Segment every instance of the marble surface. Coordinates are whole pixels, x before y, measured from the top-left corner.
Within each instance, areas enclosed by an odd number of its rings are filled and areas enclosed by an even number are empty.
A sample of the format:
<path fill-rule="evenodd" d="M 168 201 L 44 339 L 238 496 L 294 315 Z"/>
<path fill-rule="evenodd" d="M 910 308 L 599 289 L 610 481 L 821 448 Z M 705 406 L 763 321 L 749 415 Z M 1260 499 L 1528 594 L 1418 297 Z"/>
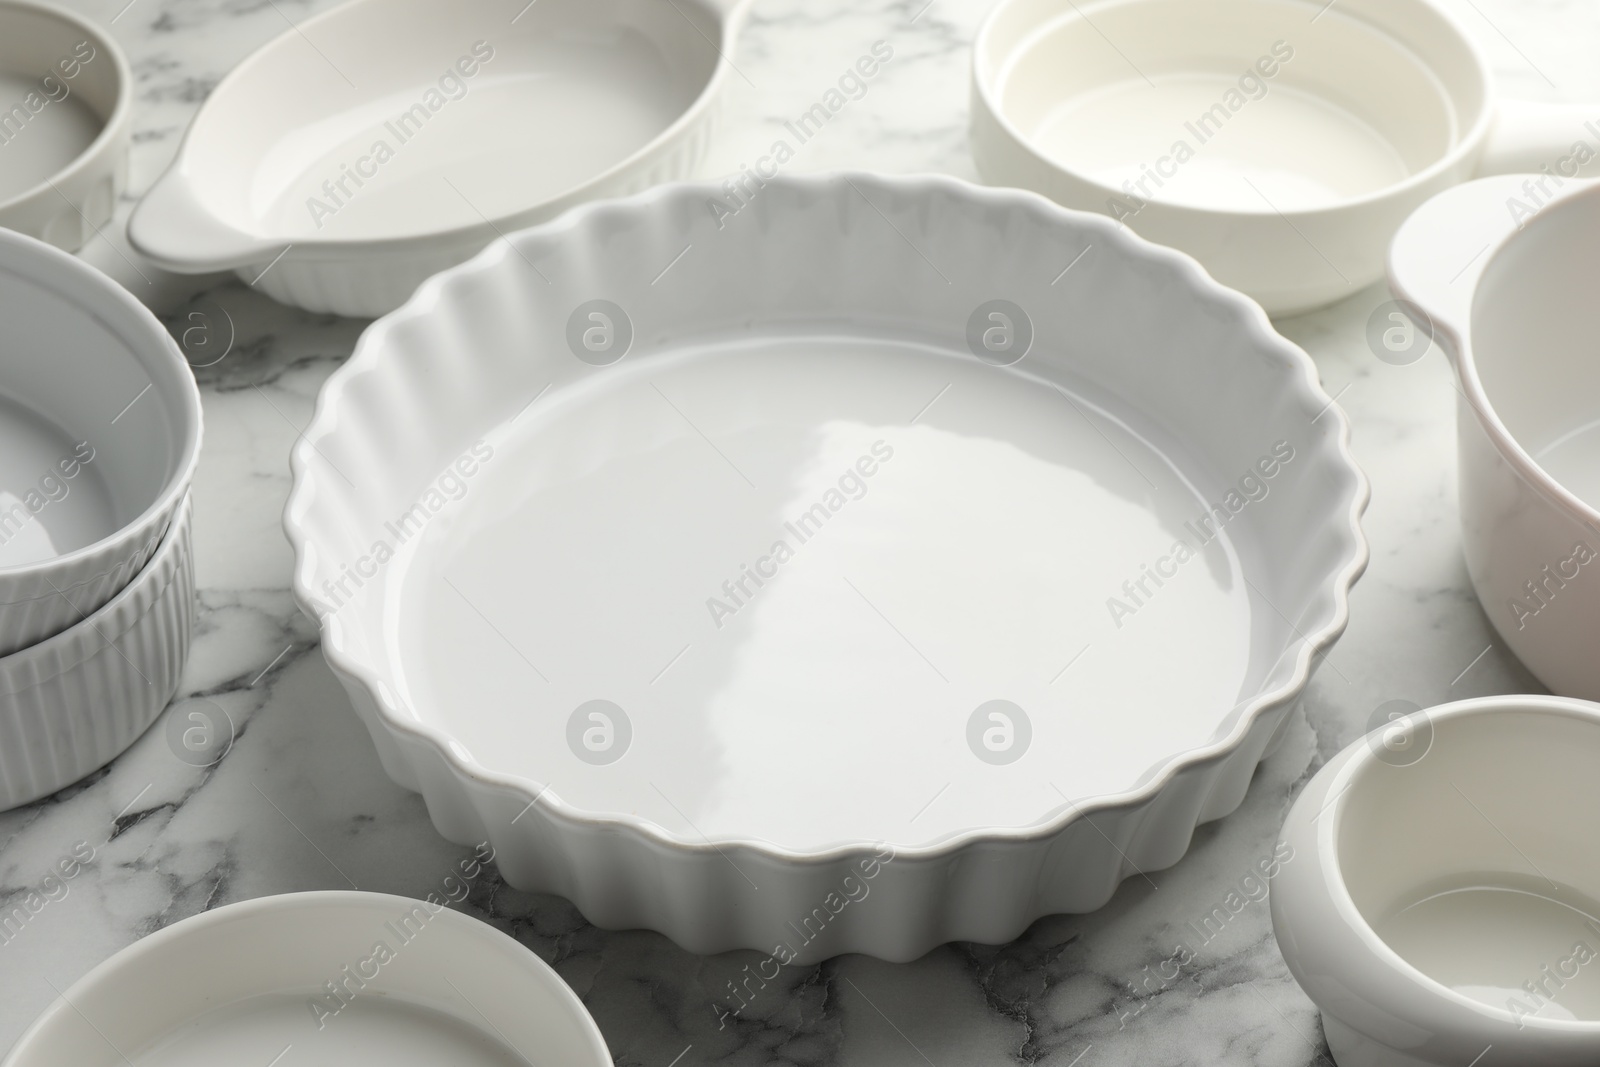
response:
<path fill-rule="evenodd" d="M 1286 742 L 1261 768 L 1239 812 L 1201 830 L 1177 867 L 1126 882 L 1108 907 L 1090 916 L 1044 918 L 1009 946 L 950 945 L 903 966 L 854 957 L 790 969 L 730 1027 L 718 1029 L 727 984 L 755 955 L 696 958 L 654 933 L 599 931 L 562 900 L 514 891 L 488 872 L 461 907 L 507 931 L 558 969 L 596 1016 L 618 1064 L 691 1067 L 705 1063 L 936 1065 L 1021 1062 L 1096 1067 L 1200 1064 L 1281 1067 L 1329 1062 L 1315 1010 L 1288 975 L 1272 936 L 1266 903 L 1250 904 L 1178 980 L 1164 985 L 1150 973 L 1190 922 L 1212 910 L 1270 850 L 1296 790 L 1389 699 L 1431 702 L 1539 687 L 1494 639 L 1466 579 L 1456 527 L 1452 384 L 1438 352 L 1404 368 L 1377 361 L 1363 343 L 1363 323 L 1387 295 L 1374 287 L 1320 313 L 1283 321 L 1279 328 L 1313 355 L 1327 387 L 1355 419 L 1354 450 L 1372 478 L 1371 567 L 1354 594 L 1351 627 L 1311 686 Z M 425 896 L 466 853 L 436 835 L 418 798 L 389 783 L 287 590 L 292 558 L 278 522 L 289 485 L 287 455 L 323 381 L 349 353 L 364 323 L 294 312 L 233 281 L 208 293 L 237 326 L 228 355 L 199 372 L 208 434 L 194 495 L 201 609 L 193 656 L 173 715 L 212 700 L 235 724 L 232 750 L 208 771 L 177 760 L 160 725 L 107 770 L 47 801 L 0 816 L 0 911 L 10 910 L 75 846 L 94 857 L 18 934 L 0 943 L 0 1049 L 75 978 L 136 938 L 210 907 L 273 892 L 349 887 Z M 703 173 L 716 177 L 763 153 L 786 117 L 798 114 L 876 39 L 891 41 L 897 54 L 866 95 L 802 149 L 793 170 L 857 167 L 976 176 L 966 145 L 968 46 L 988 0 L 757 0 L 730 85 L 729 122 Z M 131 57 L 138 83 L 133 191 L 143 190 L 165 165 L 195 108 L 232 65 L 326 0 L 77 0 L 72 6 L 111 26 Z M 1600 8 L 1575 0 L 1452 0 L 1494 61 L 1506 93 L 1550 99 L 1599 99 Z"/>

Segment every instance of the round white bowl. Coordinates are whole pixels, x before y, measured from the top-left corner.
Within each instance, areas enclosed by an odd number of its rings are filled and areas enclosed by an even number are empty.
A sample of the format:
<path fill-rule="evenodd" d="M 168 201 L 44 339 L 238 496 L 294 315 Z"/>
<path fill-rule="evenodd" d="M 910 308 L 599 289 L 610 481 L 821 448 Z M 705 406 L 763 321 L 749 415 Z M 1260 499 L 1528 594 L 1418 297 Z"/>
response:
<path fill-rule="evenodd" d="M 1323 650 L 1343 631 L 1348 590 L 1367 560 L 1358 520 L 1368 491 L 1347 450 L 1345 417 L 1317 386 L 1309 358 L 1273 332 L 1258 307 L 1209 281 L 1190 259 L 1031 194 L 942 179 L 847 174 L 773 180 L 735 210 L 720 186 L 680 185 L 579 209 L 427 282 L 404 309 L 372 326 L 326 388 L 293 461 L 296 482 L 285 514 L 300 605 L 320 619 L 324 650 L 397 781 L 424 794 L 436 826 L 452 840 L 493 841 L 508 881 L 569 896 L 597 925 L 659 929 L 694 951 L 786 946 L 799 960 L 853 951 L 906 960 L 946 940 L 1008 941 L 1042 913 L 1096 909 L 1127 875 L 1176 863 L 1198 823 L 1231 812 Z M 827 917 L 843 888 L 870 902 Z"/>
<path fill-rule="evenodd" d="M 985 180 L 1036 190 L 1067 206 L 1111 215 L 1147 238 L 1192 254 L 1218 281 L 1251 295 L 1272 315 L 1294 314 L 1349 296 L 1382 277 L 1385 246 L 1409 213 L 1435 193 L 1480 173 L 1506 173 L 1573 164 L 1572 148 L 1594 116 L 1592 107 L 1497 103 L 1490 69 L 1467 30 L 1431 0 L 1218 0 L 1201 4 L 1177 0 L 1000 0 L 986 19 L 973 46 L 971 147 Z"/>
<path fill-rule="evenodd" d="M 128 748 L 165 708 L 178 687 L 189 650 L 194 609 L 194 573 L 191 543 L 191 507 L 186 498 L 161 544 L 144 569 L 107 604 L 72 627 L 40 643 L 0 659 L 0 811 L 47 796 L 90 774 Z"/>
<path fill-rule="evenodd" d="M 0 348 L 0 656 L 30 646 L 93 614 L 139 573 L 161 541 L 189 487 L 199 455 L 202 416 L 199 394 L 191 371 L 170 335 L 150 312 L 121 287 L 72 256 L 26 236 L 0 230 L 0 321 L 5 322 L 5 343 Z"/>
<path fill-rule="evenodd" d="M 206 1064 L 341 1063 L 381 1063 L 395 1067 L 436 1067 L 441 1064 L 523 1067 L 531 1063 L 580 1067 L 611 1067 L 611 1058 L 597 1027 L 574 992 L 532 952 L 488 925 L 444 906 L 444 902 L 358 892 L 307 892 L 251 899 L 182 920 L 134 943 L 77 981 L 25 1032 L 3 1062 L 4 1067 L 122 1067 L 135 1060 L 143 1067 L 196 1067 Z"/>
<path fill-rule="evenodd" d="M 132 75 L 127 61 L 116 42 L 91 22 L 57 6 L 25 0 L 0 0 L 0 162 L 0 226 L 38 238 L 67 251 L 76 251 L 112 219 L 118 197 L 126 184 L 132 125 Z"/>
<path fill-rule="evenodd" d="M 1593 848 L 1595 811 L 1600 810 L 1600 705 L 1556 697 L 1510 696 L 1456 702 L 1399 718 L 1348 747 L 1322 769 L 1297 799 L 1284 826 L 1283 842 L 1293 850 L 1270 895 L 1275 932 L 1291 972 L 1322 1013 L 1325 1036 L 1339 1067 L 1462 1067 L 1466 1064 L 1571 1067 L 1600 1063 L 1600 854 Z"/>
<path fill-rule="evenodd" d="M 1457 411 L 1459 497 L 1463 547 L 1470 576 L 1489 621 L 1513 652 L 1552 691 L 1600 701 L 1600 363 L 1593 358 L 1593 281 L 1600 267 L 1600 188 L 1591 182 L 1560 183 L 1536 174 L 1483 179 L 1451 190 L 1425 205 L 1399 230 L 1391 250 L 1389 269 L 1391 289 L 1452 360 L 1459 380 Z"/>

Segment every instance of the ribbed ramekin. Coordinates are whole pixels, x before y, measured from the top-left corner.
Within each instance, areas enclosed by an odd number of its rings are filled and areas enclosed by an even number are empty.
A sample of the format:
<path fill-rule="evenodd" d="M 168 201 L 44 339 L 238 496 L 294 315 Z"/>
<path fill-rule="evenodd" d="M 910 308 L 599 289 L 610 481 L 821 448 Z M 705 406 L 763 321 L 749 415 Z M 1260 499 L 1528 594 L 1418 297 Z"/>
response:
<path fill-rule="evenodd" d="M 121 754 L 155 719 L 175 694 L 189 651 L 194 609 L 194 573 L 191 542 L 191 506 L 187 497 L 147 566 L 112 601 L 52 638 L 0 660 L 0 810 L 28 803 L 77 781 Z"/>
<path fill-rule="evenodd" d="M 1348 421 L 1320 389 L 1310 358 L 1273 332 L 1261 308 L 1210 280 L 1191 258 L 1147 243 L 1100 217 L 1067 211 L 1030 192 L 981 188 L 947 178 L 851 174 L 773 179 L 725 229 L 707 206 L 727 194 L 716 186 L 678 185 L 579 209 L 550 224 L 521 232 L 424 284 L 406 307 L 374 324 L 324 389 L 311 425 L 291 456 L 295 479 L 284 522 L 297 558 L 293 589 L 304 611 L 319 618 L 325 655 L 372 735 L 387 774 L 424 797 L 437 828 L 452 841 L 492 841 L 501 871 L 514 886 L 564 895 L 603 928 L 654 928 L 697 953 L 756 948 L 792 962 L 854 952 L 905 961 L 947 941 L 1006 942 L 1043 914 L 1090 911 L 1104 904 L 1127 875 L 1169 866 L 1183 856 L 1197 824 L 1231 813 L 1309 679 L 1316 658 L 1347 625 L 1349 590 L 1368 560 L 1359 522 L 1369 490 L 1348 449 Z M 624 810 L 586 811 L 540 783 L 488 769 L 454 738 L 407 706 L 401 666 L 386 645 L 397 624 L 378 596 L 390 584 L 368 580 L 360 596 L 330 607 L 328 589 L 349 588 L 350 562 L 372 552 L 386 514 L 398 514 L 458 451 L 464 434 L 512 420 L 551 378 L 570 386 L 560 326 L 571 307 L 601 292 L 640 308 L 634 359 L 700 325 L 672 319 L 686 301 L 713 309 L 715 336 L 784 318 L 772 305 L 792 298 L 794 310 L 836 324 L 845 307 L 882 318 L 849 321 L 868 331 L 907 321 L 959 352 L 966 310 L 1004 267 L 1036 282 L 1056 330 L 1067 297 L 1049 281 L 1086 242 L 1099 258 L 1074 280 L 1070 306 L 1105 316 L 1100 324 L 1157 323 L 1138 335 L 1174 342 L 1138 351 L 1166 379 L 1163 406 L 1200 404 L 1195 393 L 1260 399 L 1262 426 L 1238 434 L 1224 421 L 1229 456 L 1257 434 L 1291 426 L 1304 443 L 1295 507 L 1280 506 L 1264 580 L 1285 620 L 1283 653 L 1262 656 L 1261 687 L 1229 714 L 1221 707 L 1210 740 L 1130 777 L 1125 790 L 1047 813 L 1030 825 L 964 830 L 905 848 L 857 838 L 815 850 L 787 849 L 753 837 L 698 837 Z M 876 906 L 834 909 L 802 939 L 792 930 L 864 876 Z M 960 264 L 961 285 L 916 285 L 932 261 Z M 682 258 L 671 292 L 655 287 L 640 262 L 667 261 Z M 1052 335 L 1037 359 L 1056 359 L 1064 338 Z M 829 788 L 829 767 L 815 767 L 816 789 Z"/>
<path fill-rule="evenodd" d="M 0 396 L 57 432 L 63 453 L 54 465 L 7 473 L 26 480 L 0 510 L 0 545 L 22 527 L 41 522 L 72 493 L 90 492 L 80 482 L 98 480 L 118 526 L 90 544 L 24 563 L 0 566 L 0 657 L 17 652 L 66 629 L 104 605 L 147 566 L 189 490 L 198 461 L 202 431 L 201 402 L 193 374 L 174 341 L 154 315 L 120 285 L 78 259 L 31 237 L 0 230 L 0 317 L 5 323 L 0 355 Z M 62 495 L 46 498 L 36 487 L 47 481 Z"/>

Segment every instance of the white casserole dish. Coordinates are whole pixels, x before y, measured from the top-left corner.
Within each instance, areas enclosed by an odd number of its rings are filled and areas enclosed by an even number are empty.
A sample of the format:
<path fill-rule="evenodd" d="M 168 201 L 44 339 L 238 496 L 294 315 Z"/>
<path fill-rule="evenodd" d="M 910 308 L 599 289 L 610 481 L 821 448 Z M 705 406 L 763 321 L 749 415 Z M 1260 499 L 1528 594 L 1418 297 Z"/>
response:
<path fill-rule="evenodd" d="M 31 802 L 81 779 L 119 755 L 138 738 L 168 704 L 179 684 L 189 649 L 194 609 L 194 573 L 191 543 L 191 508 L 186 498 L 160 546 L 144 569 L 110 602 L 61 633 L 20 652 L 0 658 L 0 811 Z"/>
<path fill-rule="evenodd" d="M 1591 844 L 1600 791 L 1593 769 L 1600 756 L 1600 704 L 1541 696 L 1508 696 L 1456 702 L 1400 718 L 1349 746 L 1319 771 L 1295 802 L 1284 827 L 1282 847 L 1293 856 L 1276 879 L 1270 899 L 1275 931 L 1289 970 L 1322 1012 L 1324 1033 L 1338 1067 L 1589 1066 L 1600 1056 L 1600 860 Z"/>
<path fill-rule="evenodd" d="M 114 41 L 89 21 L 60 7 L 24 0 L 0 0 L 0 226 L 33 236 L 67 251 L 77 251 L 111 221 L 118 198 L 126 183 L 132 124 L 132 75 L 126 59 Z"/>
<path fill-rule="evenodd" d="M 195 915 L 150 934 L 110 958 L 75 983 L 26 1031 L 2 1063 L 6 1067 L 123 1067 L 135 1061 L 143 1067 L 200 1067 L 204 1065 L 383 1064 L 389 1067 L 435 1067 L 445 1064 L 479 1067 L 610 1067 L 612 1062 L 597 1026 L 572 990 L 532 952 L 483 922 L 452 910 L 437 895 L 427 900 L 360 892 L 306 892 L 256 898 Z M 464 875 L 482 864 L 476 856 L 459 862 Z"/>
<path fill-rule="evenodd" d="M 1600 700 L 1600 434 L 1600 365 L 1593 357 L 1594 282 L 1600 274 L 1600 189 L 1593 182 L 1557 183 L 1538 174 L 1485 179 L 1448 191 L 1420 208 L 1395 237 L 1389 264 L 1391 289 L 1453 361 L 1458 381 L 1457 427 L 1462 541 L 1469 573 L 1484 611 L 1504 642 L 1546 686 L 1563 695 Z"/>
<path fill-rule="evenodd" d="M 0 350 L 0 656 L 25 648 L 93 614 L 141 571 L 164 536 L 189 487 L 199 455 L 202 416 L 199 394 L 190 370 L 170 335 L 147 309 L 111 280 L 73 257 L 29 237 L 0 230 L 0 318 L 6 334 Z"/>
<path fill-rule="evenodd" d="M 1407 215 L 1433 194 L 1478 174 L 1555 169 L 1566 177 L 1595 172 L 1592 152 L 1574 155 L 1575 141 L 1594 143 L 1596 108 L 1498 101 L 1490 68 L 1467 30 L 1431 0 L 1083 0 L 999 0 L 977 34 L 973 58 L 971 148 L 986 181 L 1036 190 L 1069 207 L 1106 213 L 1148 238 L 1194 255 L 1216 279 L 1253 297 L 1272 315 L 1295 314 L 1345 298 L 1381 278 L 1386 245 Z"/>
<path fill-rule="evenodd" d="M 429 275 L 468 258 L 502 233 L 548 219 L 581 201 L 631 192 L 687 175 L 704 153 L 747 0 L 493 0 L 455 6 L 426 0 L 353 0 L 299 23 L 243 62 L 218 85 L 196 116 L 172 165 L 140 202 L 128 225 L 133 246 L 157 265 L 182 274 L 229 270 L 281 301 L 315 311 L 372 317 L 397 307 Z"/>
<path fill-rule="evenodd" d="M 853 175 L 773 180 L 731 217 L 713 209 L 719 187 L 680 185 L 578 210 L 429 281 L 403 310 L 369 328 L 349 362 L 331 377 L 293 460 L 295 483 L 286 512 L 299 603 L 321 619 L 323 647 L 396 780 L 421 792 L 446 837 L 492 841 L 512 884 L 565 894 L 597 925 L 659 929 L 695 952 L 775 946 L 808 960 L 854 950 L 903 961 L 947 940 L 1008 941 L 1040 914 L 1098 908 L 1130 872 L 1175 863 L 1197 823 L 1231 812 L 1321 653 L 1345 626 L 1348 590 L 1367 560 L 1358 522 L 1368 491 L 1346 448 L 1346 420 L 1317 386 L 1309 358 L 1272 332 L 1258 307 L 1210 282 L 1191 260 L 1036 197 L 943 179 Z M 797 943 L 796 929 L 844 885 L 877 900 Z"/>

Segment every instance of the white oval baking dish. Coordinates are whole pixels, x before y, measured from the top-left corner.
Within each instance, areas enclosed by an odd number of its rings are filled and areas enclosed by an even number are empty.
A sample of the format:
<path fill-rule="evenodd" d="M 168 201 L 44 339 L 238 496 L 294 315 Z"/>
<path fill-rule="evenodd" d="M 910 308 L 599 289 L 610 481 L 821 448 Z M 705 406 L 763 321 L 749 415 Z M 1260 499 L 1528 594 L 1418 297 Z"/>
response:
<path fill-rule="evenodd" d="M 0 318 L 6 334 L 0 349 L 0 656 L 17 651 L 63 630 L 104 605 L 146 565 L 186 494 L 199 456 L 202 417 L 199 393 L 190 370 L 170 335 L 147 309 L 107 277 L 67 254 L 26 236 L 0 230 Z"/>
<path fill-rule="evenodd" d="M 144 197 L 129 222 L 129 240 L 158 266 L 185 274 L 229 269 L 276 299 L 311 310 L 372 317 L 399 306 L 425 277 L 468 258 L 504 232 L 548 219 L 584 200 L 627 193 L 687 175 L 703 154 L 748 0 L 489 0 L 464 6 L 421 0 L 353 0 L 296 25 L 242 63 L 219 84 L 196 116 L 172 166 Z"/>
<path fill-rule="evenodd" d="M 1270 895 L 1274 927 L 1289 970 L 1322 1012 L 1324 1034 L 1338 1067 L 1450 1067 L 1506 1065 L 1589 1067 L 1600 1056 L 1600 863 L 1591 844 L 1600 791 L 1593 769 L 1600 756 L 1600 704 L 1541 696 L 1505 696 L 1458 702 L 1414 713 L 1355 742 L 1322 768 L 1297 799 L 1285 823 L 1282 846 L 1294 858 L 1283 866 Z"/>
<path fill-rule="evenodd" d="M 986 19 L 973 46 L 971 147 L 986 181 L 1034 189 L 1067 206 L 1109 214 L 1153 241 L 1189 252 L 1218 280 L 1255 298 L 1271 315 L 1295 314 L 1350 296 L 1382 277 L 1386 245 L 1408 214 L 1432 195 L 1475 174 L 1558 169 L 1567 177 L 1594 172 L 1592 150 L 1574 154 L 1574 143 L 1594 139 L 1596 108 L 1497 101 L 1490 68 L 1465 28 L 1432 0 L 1215 0 L 1200 5 L 1177 0 L 1001 0 Z"/>
<path fill-rule="evenodd" d="M 1345 625 L 1348 590 L 1367 560 L 1358 520 L 1368 491 L 1346 448 L 1347 423 L 1317 385 L 1309 358 L 1271 331 L 1258 307 L 1210 282 L 1191 260 L 1027 193 L 863 174 L 773 180 L 736 210 L 717 186 L 674 186 L 576 211 L 429 281 L 403 310 L 369 328 L 349 362 L 331 377 L 293 461 L 295 484 L 286 512 L 299 603 L 321 619 L 323 646 L 396 781 L 421 792 L 446 837 L 493 841 L 508 881 L 568 896 L 599 926 L 656 928 L 696 952 L 775 946 L 811 960 L 854 950 L 903 961 L 947 940 L 1007 941 L 1041 914 L 1098 908 L 1131 871 L 1175 863 L 1198 822 L 1231 812 L 1314 665 Z M 816 909 L 855 891 L 881 902 L 797 933 Z"/>
<path fill-rule="evenodd" d="M 189 650 L 194 607 L 191 508 L 186 498 L 149 563 L 115 598 L 68 629 L 36 645 L 0 659 L 0 811 L 30 802 L 74 783 L 115 758 L 138 738 L 167 705 L 178 687 Z"/>
<path fill-rule="evenodd" d="M 132 125 L 132 75 L 126 59 L 114 40 L 86 19 L 58 7 L 28 0 L 0 0 L 0 181 L 0 226 L 33 236 L 67 251 L 79 250 L 111 220 L 118 197 L 126 184 Z"/>
<path fill-rule="evenodd" d="M 1538 174 L 1484 179 L 1450 190 L 1423 206 L 1399 231 L 1392 246 L 1389 267 L 1392 290 L 1452 360 L 1460 383 L 1457 410 L 1459 500 L 1464 554 L 1482 608 L 1504 642 L 1546 686 L 1563 695 L 1600 700 L 1600 526 L 1600 367 L 1592 357 L 1593 283 L 1600 269 L 1600 188 L 1591 182 L 1560 184 Z"/>
<path fill-rule="evenodd" d="M 424 900 L 362 892 L 306 892 L 256 898 L 192 916 L 138 940 L 75 982 L 22 1036 L 3 1062 L 4 1067 L 122 1067 L 136 1061 L 144 1067 L 194 1067 L 199 1064 L 378 1064 L 413 1067 L 459 1064 L 475 1067 L 526 1067 L 533 1063 L 574 1067 L 610 1067 L 612 1060 L 595 1023 L 569 986 L 531 951 L 487 924 L 452 910 L 437 896 Z M 458 864 L 464 873 L 483 862 L 475 856 Z"/>

